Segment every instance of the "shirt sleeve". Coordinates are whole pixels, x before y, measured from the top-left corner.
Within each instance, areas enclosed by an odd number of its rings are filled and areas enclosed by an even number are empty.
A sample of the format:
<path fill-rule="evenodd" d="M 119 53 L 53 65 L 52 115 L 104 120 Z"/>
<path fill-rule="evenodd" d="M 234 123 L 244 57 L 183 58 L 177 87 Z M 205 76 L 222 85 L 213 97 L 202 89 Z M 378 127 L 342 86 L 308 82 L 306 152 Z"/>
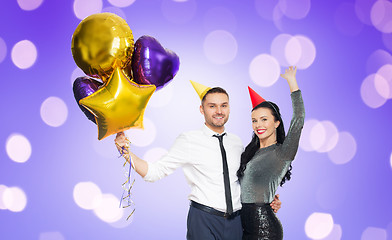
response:
<path fill-rule="evenodd" d="M 304 125 L 305 113 L 304 105 L 301 92 L 302 91 L 298 90 L 291 93 L 292 104 L 293 110 L 293 115 L 287 135 L 282 145 L 281 155 L 281 159 L 290 161 L 294 160 L 296 154 L 298 149 L 300 136 Z"/>
<path fill-rule="evenodd" d="M 143 179 L 149 182 L 153 182 L 173 173 L 176 169 L 185 165 L 189 161 L 188 156 L 188 142 L 187 138 L 185 134 L 180 134 L 177 138 L 167 154 L 157 161 L 153 163 L 148 162 L 148 171 Z"/>

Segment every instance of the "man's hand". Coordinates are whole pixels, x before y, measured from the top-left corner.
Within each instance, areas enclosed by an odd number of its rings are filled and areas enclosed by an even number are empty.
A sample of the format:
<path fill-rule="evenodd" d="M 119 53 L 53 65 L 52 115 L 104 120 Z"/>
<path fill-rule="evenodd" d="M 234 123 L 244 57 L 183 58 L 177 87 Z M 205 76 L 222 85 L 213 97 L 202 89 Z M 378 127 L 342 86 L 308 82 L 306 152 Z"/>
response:
<path fill-rule="evenodd" d="M 278 211 L 281 207 L 282 202 L 279 199 L 279 194 L 278 194 L 276 195 L 275 195 L 274 199 L 271 203 L 270 205 L 276 214 Z"/>

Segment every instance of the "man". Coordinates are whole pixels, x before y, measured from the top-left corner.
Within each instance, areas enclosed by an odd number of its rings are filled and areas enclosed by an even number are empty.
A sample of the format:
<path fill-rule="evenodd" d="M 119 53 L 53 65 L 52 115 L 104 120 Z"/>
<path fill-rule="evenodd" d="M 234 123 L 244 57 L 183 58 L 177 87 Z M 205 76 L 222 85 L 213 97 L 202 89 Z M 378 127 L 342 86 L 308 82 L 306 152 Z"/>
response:
<path fill-rule="evenodd" d="M 192 81 L 192 83 L 201 100 L 200 112 L 205 117 L 205 123 L 202 129 L 181 133 L 167 154 L 155 163 L 146 162 L 130 152 L 135 171 L 142 176 L 144 180 L 153 182 L 174 172 L 177 168 L 182 167 L 186 178 L 191 188 L 189 198 L 191 202 L 188 214 L 187 229 L 187 239 L 220 239 L 242 239 L 242 229 L 240 215 L 241 204 L 240 197 L 240 186 L 236 173 L 240 165 L 240 157 L 244 147 L 239 137 L 225 131 L 224 125 L 228 120 L 230 111 L 229 102 L 229 97 L 226 91 L 220 87 L 210 88 Z M 119 133 L 115 140 L 118 147 L 128 144 L 124 133 Z M 276 197 L 271 206 L 276 212 L 280 207 L 281 201 Z M 125 156 L 128 160 L 130 156 Z"/>

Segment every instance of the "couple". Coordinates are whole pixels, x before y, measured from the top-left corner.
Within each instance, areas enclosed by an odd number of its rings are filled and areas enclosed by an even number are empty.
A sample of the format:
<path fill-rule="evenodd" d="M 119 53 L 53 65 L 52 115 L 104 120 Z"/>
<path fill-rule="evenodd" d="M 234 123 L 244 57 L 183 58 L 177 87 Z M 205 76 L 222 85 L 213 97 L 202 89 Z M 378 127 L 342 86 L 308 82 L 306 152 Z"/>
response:
<path fill-rule="evenodd" d="M 201 99 L 200 111 L 204 116 L 206 124 L 199 130 L 191 131 L 180 134 L 167 154 L 158 161 L 153 163 L 144 161 L 129 151 L 129 142 L 123 133 L 118 133 L 115 140 L 117 148 L 126 147 L 127 151 L 124 156 L 127 160 L 131 157 L 134 170 L 143 177 L 145 181 L 156 181 L 174 172 L 177 168 L 182 167 L 186 178 L 191 188 L 189 196 L 190 204 L 187 222 L 187 239 L 205 240 L 212 239 L 283 239 L 282 226 L 273 211 L 277 212 L 281 204 L 278 195 L 274 197 L 277 187 L 290 179 L 291 162 L 295 157 L 298 147 L 300 134 L 304 123 L 304 109 L 301 92 L 298 87 L 296 79 L 296 68 L 290 67 L 281 76 L 287 80 L 290 88 L 293 107 L 293 117 L 286 137 L 279 110 L 276 104 L 266 101 L 250 89 L 253 108 L 251 115 L 253 131 L 252 140 L 244 150 L 240 137 L 225 131 L 224 125 L 228 119 L 230 111 L 228 93 L 220 87 L 208 88 L 203 92 L 198 90 L 194 85 Z"/>

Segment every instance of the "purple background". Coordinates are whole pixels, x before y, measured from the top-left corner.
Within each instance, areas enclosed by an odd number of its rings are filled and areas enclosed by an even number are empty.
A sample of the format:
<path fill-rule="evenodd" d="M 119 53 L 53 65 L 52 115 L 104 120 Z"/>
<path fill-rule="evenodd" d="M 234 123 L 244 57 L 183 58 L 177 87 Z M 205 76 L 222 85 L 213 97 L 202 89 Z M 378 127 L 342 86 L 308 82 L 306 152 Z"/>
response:
<path fill-rule="evenodd" d="M 167 0 L 136 1 L 128 7 L 114 8 L 108 1 L 103 0 L 103 8 L 123 15 L 133 32 L 135 40 L 143 35 L 153 36 L 165 47 L 177 53 L 180 58 L 180 71 L 170 84 L 173 94 L 169 103 L 160 107 L 147 106 L 145 117 L 154 122 L 156 138 L 146 147 L 134 147 L 135 153 L 142 157 L 148 149 L 157 147 L 169 149 L 179 132 L 200 128 L 203 119 L 198 110 L 199 101 L 189 82 L 191 80 L 210 86 L 222 86 L 229 92 L 231 101 L 231 116 L 226 129 L 239 135 L 245 144 L 249 141 L 251 132 L 249 115 L 250 105 L 247 89 L 248 84 L 266 98 L 277 103 L 281 108 L 287 130 L 291 115 L 291 106 L 287 84 L 281 78 L 271 87 L 261 87 L 252 82 L 248 70 L 252 59 L 262 53 L 270 54 L 271 41 L 281 33 L 305 35 L 314 42 L 317 57 L 308 69 L 298 69 L 297 78 L 305 100 L 306 120 L 331 121 L 340 132 L 348 132 L 355 139 L 356 151 L 352 160 L 344 164 L 334 164 L 327 153 L 299 149 L 293 168 L 292 180 L 279 189 L 283 205 L 278 215 L 284 227 L 285 239 L 308 239 L 304 229 L 307 218 L 314 212 L 331 214 L 335 224 L 340 225 L 343 239 L 392 239 L 391 148 L 390 136 L 392 132 L 391 116 L 392 106 L 390 101 L 377 108 L 369 107 L 361 98 L 361 85 L 366 78 L 391 60 L 370 56 L 379 49 L 391 54 L 391 33 L 383 33 L 373 26 L 360 21 L 353 10 L 354 4 L 365 6 L 367 17 L 374 1 L 312 1 L 307 16 L 301 19 L 292 19 L 284 16 L 277 24 L 260 16 L 254 7 L 262 1 L 217 0 L 176 2 Z M 113 135 L 98 143 L 96 126 L 85 117 L 76 104 L 72 91 L 72 81 L 84 73 L 73 74 L 76 67 L 71 52 L 71 37 L 80 20 L 74 15 L 72 0 L 49 1 L 44 0 L 40 7 L 31 11 L 23 11 L 15 0 L 5 0 L 0 8 L 0 37 L 7 47 L 0 49 L 0 72 L 1 76 L 0 99 L 0 184 L 9 187 L 17 186 L 25 192 L 28 203 L 22 212 L 0 209 L 0 239 L 74 239 L 185 239 L 189 189 L 181 170 L 154 184 L 146 183 L 137 175 L 133 191 L 136 211 L 130 225 L 122 228 L 116 228 L 96 217 L 92 211 L 79 208 L 73 198 L 73 189 L 78 182 L 92 181 L 105 193 L 110 193 L 120 198 L 122 192 L 121 185 L 124 179 L 122 165 L 113 143 Z M 203 46 L 206 36 L 212 31 L 220 29 L 230 32 L 236 39 L 238 46 L 237 54 L 233 60 L 225 64 L 211 63 L 204 53 Z M 42 120 L 40 113 L 41 103 L 50 96 L 56 96 L 64 101 L 68 109 L 68 115 L 64 124 L 58 127 L 51 127 Z M 34 65 L 27 69 L 17 68 L 10 57 L 14 45 L 26 38 L 37 47 L 38 56 Z M 14 133 L 23 134 L 31 144 L 32 154 L 26 163 L 13 162 L 6 151 L 7 139 Z M 215 8 L 223 8 L 230 13 L 228 18 L 207 15 Z M 44 232 L 57 232 L 57 237 L 42 237 Z M 305 1 L 295 1 L 294 7 Z"/>

